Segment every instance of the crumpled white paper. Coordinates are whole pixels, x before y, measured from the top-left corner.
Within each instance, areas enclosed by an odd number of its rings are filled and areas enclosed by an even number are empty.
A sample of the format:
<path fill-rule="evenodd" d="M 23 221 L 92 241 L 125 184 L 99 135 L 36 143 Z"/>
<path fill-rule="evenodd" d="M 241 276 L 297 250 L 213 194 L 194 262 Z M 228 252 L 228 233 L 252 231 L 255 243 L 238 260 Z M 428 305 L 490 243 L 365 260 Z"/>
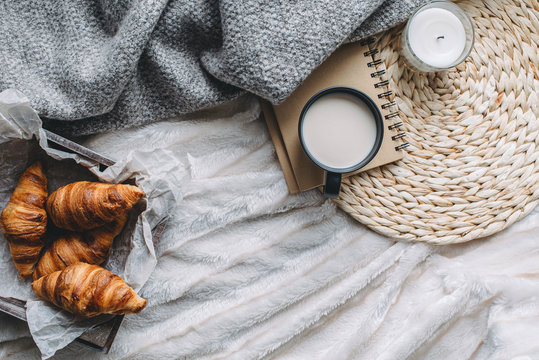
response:
<path fill-rule="evenodd" d="M 167 155 L 139 152 L 134 152 L 129 155 L 104 171 L 100 171 L 98 164 L 81 156 L 49 147 L 37 113 L 30 107 L 28 99 L 19 91 L 10 89 L 0 93 L 0 210 L 5 207 L 20 176 L 28 166 L 37 159 L 42 160 L 47 170 L 49 193 L 60 186 L 74 181 L 89 180 L 94 176 L 101 181 L 119 183 L 132 178 L 138 187 L 142 188 L 147 196 L 130 215 L 127 225 L 122 233 L 115 241 L 110 257 L 103 266 L 121 277 L 137 291 L 144 285 L 155 267 L 156 261 L 151 229 L 164 220 L 178 197 L 175 188 L 167 177 L 166 169 L 159 173 L 150 175 L 142 164 L 151 157 Z M 57 351 L 73 341 L 87 329 L 109 319 L 107 315 L 89 319 L 82 319 L 57 308 L 39 299 L 31 290 L 31 279 L 20 280 L 12 261 L 7 242 L 2 234 L 0 234 L 0 282 L 0 296 L 16 298 L 27 301 L 27 318 L 30 331 L 44 358 L 49 358 Z"/>

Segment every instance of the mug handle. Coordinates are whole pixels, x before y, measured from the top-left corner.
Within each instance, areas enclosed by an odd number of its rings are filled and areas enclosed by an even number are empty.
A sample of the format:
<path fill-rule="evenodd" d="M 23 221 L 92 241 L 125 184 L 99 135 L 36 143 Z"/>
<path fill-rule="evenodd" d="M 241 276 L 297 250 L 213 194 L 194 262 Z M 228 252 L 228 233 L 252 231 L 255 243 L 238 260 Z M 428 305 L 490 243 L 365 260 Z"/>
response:
<path fill-rule="evenodd" d="M 339 196 L 341 183 L 342 174 L 340 173 L 336 173 L 327 171 L 326 173 L 326 177 L 325 184 L 323 190 L 325 196 L 329 198 L 336 198 Z"/>

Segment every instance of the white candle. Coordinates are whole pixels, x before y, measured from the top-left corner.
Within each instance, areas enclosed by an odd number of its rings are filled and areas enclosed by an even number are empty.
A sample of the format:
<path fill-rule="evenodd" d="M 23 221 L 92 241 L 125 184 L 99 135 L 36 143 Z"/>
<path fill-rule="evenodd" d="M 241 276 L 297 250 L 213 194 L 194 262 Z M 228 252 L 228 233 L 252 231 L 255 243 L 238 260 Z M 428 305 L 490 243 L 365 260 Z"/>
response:
<path fill-rule="evenodd" d="M 408 36 L 411 49 L 420 60 L 434 67 L 444 68 L 452 66 L 458 59 L 464 50 L 466 43 L 466 35 L 463 23 L 454 14 L 447 10 L 438 8 L 430 8 L 419 13 L 411 19 L 408 29 Z"/>
<path fill-rule="evenodd" d="M 401 37 L 402 47 L 402 54 L 408 64 L 412 69 L 420 71 L 437 71 L 447 69 L 457 65 L 466 59 L 472 49 L 474 41 L 474 27 L 471 18 L 458 5 L 446 0 L 435 0 L 420 8 L 412 15 L 405 28 Z"/>

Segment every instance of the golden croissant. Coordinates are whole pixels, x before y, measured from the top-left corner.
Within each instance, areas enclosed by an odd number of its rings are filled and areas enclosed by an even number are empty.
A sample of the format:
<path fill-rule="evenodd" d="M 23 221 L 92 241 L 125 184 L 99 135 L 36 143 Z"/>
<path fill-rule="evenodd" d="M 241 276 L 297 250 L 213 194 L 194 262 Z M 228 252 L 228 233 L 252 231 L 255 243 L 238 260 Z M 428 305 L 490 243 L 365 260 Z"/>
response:
<path fill-rule="evenodd" d="M 33 276 L 34 280 L 54 272 L 61 270 L 70 265 L 78 262 L 99 265 L 105 261 L 110 251 L 113 240 L 122 230 L 127 220 L 127 214 L 123 214 L 118 220 L 104 225 L 100 227 L 85 233 L 68 232 L 60 236 L 44 253 L 40 259 L 34 271 Z"/>
<path fill-rule="evenodd" d="M 74 314 L 86 317 L 91 317 L 102 313 L 115 314 L 127 314 L 140 312 L 146 305 L 147 301 L 139 296 L 118 276 L 99 266 L 80 262 L 42 277 L 32 283 L 32 287 L 35 293 L 41 298 L 48 301 L 61 308 Z"/>
<path fill-rule="evenodd" d="M 116 219 L 122 214 L 126 213 L 145 195 L 143 191 L 136 187 L 131 185 L 99 183 L 95 182 L 81 181 L 64 186 L 52 193 L 47 200 L 47 210 L 50 218 L 57 227 L 78 232 L 94 229 Z"/>
<path fill-rule="evenodd" d="M 45 203 L 47 195 L 47 180 L 44 174 L 41 162 L 36 162 L 29 167 L 22 175 L 7 205 L 0 215 L 0 227 L 2 231 L 9 243 L 12 258 L 21 278 L 32 274 L 34 266 L 38 260 L 41 251 L 45 243 L 43 236 L 46 232 L 47 216 L 45 209 Z"/>

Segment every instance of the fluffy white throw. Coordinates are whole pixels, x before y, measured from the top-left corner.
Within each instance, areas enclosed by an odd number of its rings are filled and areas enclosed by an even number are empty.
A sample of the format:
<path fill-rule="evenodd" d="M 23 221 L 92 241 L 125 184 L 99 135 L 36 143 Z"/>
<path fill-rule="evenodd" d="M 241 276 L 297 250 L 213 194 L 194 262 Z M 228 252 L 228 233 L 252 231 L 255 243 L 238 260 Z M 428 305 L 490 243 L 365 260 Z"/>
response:
<path fill-rule="evenodd" d="M 539 210 L 497 236 L 462 245 L 435 247 L 423 244 L 396 243 L 374 233 L 352 220 L 314 190 L 297 196 L 289 195 L 256 100 L 247 95 L 231 104 L 180 122 L 170 121 L 93 137 L 85 142 L 89 147 L 117 159 L 137 151 L 154 152 L 155 163 L 142 164 L 150 171 L 158 163 L 169 163 L 168 176 L 176 182 L 181 194 L 168 226 L 157 247 L 158 265 L 141 293 L 150 300 L 148 307 L 139 315 L 126 316 L 108 358 L 159 359 L 172 358 L 221 359 L 346 359 L 507 359 L 511 358 L 528 359 L 539 357 Z M 27 359 L 40 357 L 24 324 L 0 314 L 0 358 Z M 73 343 L 55 355 L 60 359 L 93 359 L 103 356 Z"/>

